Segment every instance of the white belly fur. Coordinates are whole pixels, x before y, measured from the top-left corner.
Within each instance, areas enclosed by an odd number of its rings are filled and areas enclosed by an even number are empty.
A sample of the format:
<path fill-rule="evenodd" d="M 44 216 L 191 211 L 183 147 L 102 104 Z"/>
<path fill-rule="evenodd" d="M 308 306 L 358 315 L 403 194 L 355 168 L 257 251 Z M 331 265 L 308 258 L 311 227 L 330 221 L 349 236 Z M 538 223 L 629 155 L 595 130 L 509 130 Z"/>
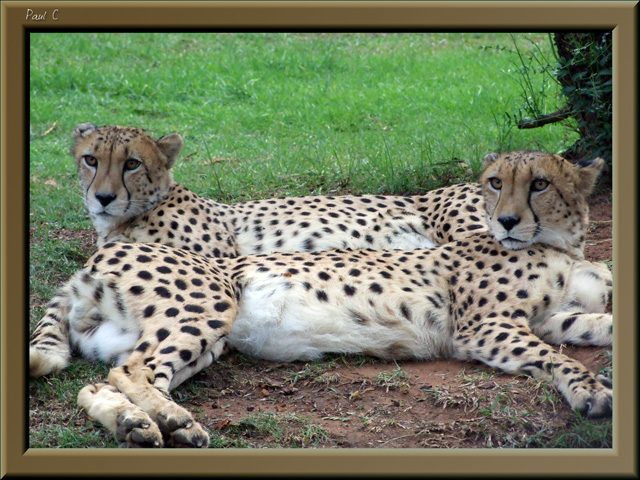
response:
<path fill-rule="evenodd" d="M 440 356 L 448 356 L 451 351 L 451 338 L 446 332 L 447 319 L 440 313 L 418 308 L 413 309 L 423 314 L 412 322 L 393 314 L 393 307 L 390 300 L 374 308 L 361 298 L 354 297 L 348 298 L 337 291 L 328 290 L 330 302 L 319 302 L 312 291 L 305 291 L 303 287 L 290 279 L 265 273 L 259 273 L 252 277 L 242 294 L 237 317 L 228 339 L 231 346 L 248 355 L 274 361 L 312 360 L 321 357 L 323 353 L 363 353 L 384 357 L 397 356 L 389 353 L 390 349 L 405 352 L 402 356 L 428 359 Z M 354 321 L 353 312 L 357 313 L 363 318 L 380 320 L 361 324 Z M 382 311 L 390 312 L 386 319 L 379 317 Z M 293 284 L 293 288 L 287 288 L 287 284 Z"/>

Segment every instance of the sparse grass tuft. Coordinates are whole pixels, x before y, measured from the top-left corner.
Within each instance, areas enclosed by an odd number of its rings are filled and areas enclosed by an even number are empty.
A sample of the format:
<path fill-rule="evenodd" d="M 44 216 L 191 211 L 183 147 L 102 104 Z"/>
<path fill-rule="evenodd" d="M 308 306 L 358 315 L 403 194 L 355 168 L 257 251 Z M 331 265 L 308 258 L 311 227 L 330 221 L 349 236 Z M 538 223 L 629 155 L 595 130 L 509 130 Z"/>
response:
<path fill-rule="evenodd" d="M 540 429 L 529 436 L 524 436 L 520 441 L 514 441 L 511 447 L 516 448 L 546 448 L 550 449 L 567 448 L 612 448 L 613 426 L 611 421 L 596 421 L 582 417 L 578 412 L 575 419 L 568 424 L 564 430 L 556 430 L 545 428 Z"/>
<path fill-rule="evenodd" d="M 320 443 L 326 441 L 329 435 L 326 429 L 319 425 L 312 423 L 308 418 L 304 418 L 294 414 L 281 414 L 261 412 L 249 415 L 236 423 L 231 423 L 222 430 L 212 442 L 218 445 L 227 447 L 232 446 L 243 448 L 254 448 L 265 444 L 272 447 L 287 448 L 295 448 L 316 447 Z"/>
<path fill-rule="evenodd" d="M 407 373 L 396 363 L 396 368 L 391 371 L 382 371 L 373 377 L 377 384 L 383 386 L 388 393 L 391 390 L 405 390 L 409 387 L 407 381 L 408 377 Z"/>

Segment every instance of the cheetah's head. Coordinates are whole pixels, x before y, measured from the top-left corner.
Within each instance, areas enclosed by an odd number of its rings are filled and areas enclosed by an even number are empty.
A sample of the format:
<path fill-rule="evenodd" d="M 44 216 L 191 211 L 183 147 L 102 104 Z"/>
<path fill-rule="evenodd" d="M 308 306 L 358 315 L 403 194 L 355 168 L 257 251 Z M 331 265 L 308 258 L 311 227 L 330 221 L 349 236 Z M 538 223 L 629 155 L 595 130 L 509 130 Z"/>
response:
<path fill-rule="evenodd" d="M 173 182 L 171 169 L 183 145 L 182 138 L 177 134 L 171 134 L 156 140 L 141 129 L 130 127 L 111 126 L 97 127 L 90 123 L 76 125 L 73 132 L 74 140 L 73 153 L 78 171 L 79 181 L 84 193 L 85 205 L 92 220 L 99 234 L 106 234 L 113 229 L 151 209 L 166 197 Z"/>
<path fill-rule="evenodd" d="M 582 161 L 575 165 L 557 155 L 534 151 L 519 151 L 499 155 L 494 153 L 485 156 L 483 173 L 481 179 L 489 229 L 496 239 L 506 248 L 517 250 L 526 248 L 533 244 L 540 243 L 557 247 L 582 259 L 588 218 L 588 207 L 586 198 L 591 192 L 605 161 L 599 158 L 591 161 Z"/>

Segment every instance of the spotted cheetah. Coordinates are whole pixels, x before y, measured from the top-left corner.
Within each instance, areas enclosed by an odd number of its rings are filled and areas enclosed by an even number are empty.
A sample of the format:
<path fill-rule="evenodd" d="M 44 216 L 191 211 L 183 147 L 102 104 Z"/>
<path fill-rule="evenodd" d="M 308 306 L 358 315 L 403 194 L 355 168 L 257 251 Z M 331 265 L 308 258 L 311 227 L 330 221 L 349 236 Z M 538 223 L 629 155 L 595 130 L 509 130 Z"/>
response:
<path fill-rule="evenodd" d="M 155 242 L 181 248 L 208 257 L 220 257 L 277 252 L 320 251 L 335 248 L 390 250 L 395 249 L 428 248 L 461 238 L 474 231 L 486 230 L 482 216 L 482 195 L 478 184 L 459 184 L 414 196 L 349 195 L 345 196 L 302 196 L 223 204 L 199 196 L 173 181 L 171 169 L 184 143 L 179 134 L 170 134 L 156 140 L 139 128 L 113 126 L 99 127 L 89 123 L 75 126 L 73 151 L 86 208 L 98 234 L 98 247 L 110 242 Z"/>
<path fill-rule="evenodd" d="M 269 254 L 210 259 L 186 250 L 160 244 L 106 243 L 53 299 L 34 333 L 30 349 L 31 375 L 45 374 L 67 365 L 71 344 L 87 359 L 116 362 L 105 383 L 85 386 L 77 399 L 88 415 L 102 423 L 123 445 L 142 447 L 208 447 L 209 435 L 190 413 L 172 401 L 169 391 L 211 363 L 222 354 L 225 342 L 248 355 L 280 362 L 320 358 L 325 352 L 361 353 L 387 359 L 416 359 L 451 358 L 480 361 L 507 372 L 529 374 L 549 381 L 560 391 L 571 407 L 593 417 L 612 415 L 612 384 L 550 345 L 567 343 L 608 346 L 612 345 L 612 315 L 606 312 L 611 275 L 607 269 L 585 260 L 576 247 L 584 240 L 588 211 L 586 199 L 604 163 L 601 159 L 574 165 L 556 155 L 536 152 L 487 156 L 481 181 L 490 233 L 480 232 L 436 248 L 398 251 L 348 250 Z"/>

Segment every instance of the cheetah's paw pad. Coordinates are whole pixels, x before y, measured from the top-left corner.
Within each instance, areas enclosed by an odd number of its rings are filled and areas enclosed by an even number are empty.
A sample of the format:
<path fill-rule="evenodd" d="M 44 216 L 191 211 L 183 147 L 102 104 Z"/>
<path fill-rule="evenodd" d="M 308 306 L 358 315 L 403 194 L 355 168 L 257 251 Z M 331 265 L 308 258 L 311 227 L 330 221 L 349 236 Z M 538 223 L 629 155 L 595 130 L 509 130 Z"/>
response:
<path fill-rule="evenodd" d="M 611 389 L 604 388 L 593 395 L 586 403 L 586 415 L 590 418 L 612 417 L 612 412 L 613 398 Z"/>
<path fill-rule="evenodd" d="M 166 442 L 167 446 L 178 448 L 207 448 L 209 445 L 209 435 L 196 421 L 188 428 L 184 428 L 178 429 L 172 432 Z"/>
<path fill-rule="evenodd" d="M 163 446 L 163 441 L 161 432 L 157 425 L 143 412 L 135 411 L 120 415 L 117 419 L 116 439 L 121 442 L 121 446 L 132 448 L 158 448 Z"/>
<path fill-rule="evenodd" d="M 209 441 L 209 436 L 199 424 L 195 422 L 190 413 L 177 405 L 171 407 L 157 414 L 156 420 L 165 439 L 167 446 L 175 447 L 198 448 L 208 447 Z"/>

